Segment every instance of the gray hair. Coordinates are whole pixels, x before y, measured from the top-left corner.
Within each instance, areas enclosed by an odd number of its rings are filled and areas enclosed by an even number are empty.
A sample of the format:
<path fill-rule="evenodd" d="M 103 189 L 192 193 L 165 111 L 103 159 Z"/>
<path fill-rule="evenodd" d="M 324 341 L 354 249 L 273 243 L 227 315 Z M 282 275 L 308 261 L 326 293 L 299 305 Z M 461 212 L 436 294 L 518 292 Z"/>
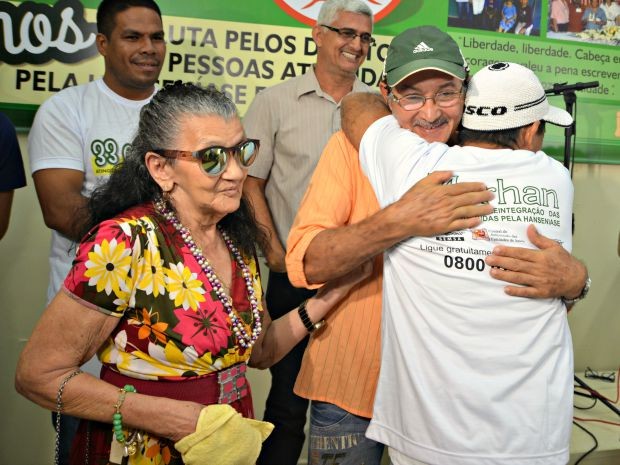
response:
<path fill-rule="evenodd" d="M 180 130 L 178 122 L 186 116 L 217 116 L 227 120 L 238 117 L 237 110 L 233 102 L 223 93 L 213 87 L 204 87 L 191 83 L 184 83 L 178 81 L 157 92 L 150 102 L 142 108 L 137 134 L 131 145 L 131 152 L 142 158 L 146 152 L 158 149 L 177 149 L 169 145 L 176 140 Z"/>
<path fill-rule="evenodd" d="M 371 9 L 367 4 L 367 3 L 361 0 L 325 0 L 325 1 L 319 12 L 317 19 L 317 24 L 331 25 L 336 19 L 339 13 L 346 12 L 361 14 L 369 17 L 372 24 L 373 20 L 373 14 Z"/>

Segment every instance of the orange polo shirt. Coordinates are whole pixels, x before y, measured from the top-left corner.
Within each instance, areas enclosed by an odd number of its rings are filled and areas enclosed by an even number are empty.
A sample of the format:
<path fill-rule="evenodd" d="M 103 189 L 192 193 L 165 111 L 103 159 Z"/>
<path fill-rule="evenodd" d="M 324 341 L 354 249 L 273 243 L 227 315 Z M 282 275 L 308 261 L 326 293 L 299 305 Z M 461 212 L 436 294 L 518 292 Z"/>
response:
<path fill-rule="evenodd" d="M 296 394 L 308 399 L 332 403 L 351 413 L 371 418 L 380 365 L 380 340 L 382 273 L 382 255 L 375 257 L 372 277 L 353 288 L 344 300 L 327 315 L 325 328 L 311 336 L 294 389 Z M 288 238 L 286 261 L 288 275 L 292 284 L 297 287 L 317 288 L 321 285 L 309 285 L 304 274 L 303 260 L 308 246 L 314 237 L 323 230 L 336 228 L 361 221 L 379 210 L 378 202 L 371 186 L 361 169 L 358 153 L 340 130 L 332 136 L 325 147 L 300 206 Z"/>

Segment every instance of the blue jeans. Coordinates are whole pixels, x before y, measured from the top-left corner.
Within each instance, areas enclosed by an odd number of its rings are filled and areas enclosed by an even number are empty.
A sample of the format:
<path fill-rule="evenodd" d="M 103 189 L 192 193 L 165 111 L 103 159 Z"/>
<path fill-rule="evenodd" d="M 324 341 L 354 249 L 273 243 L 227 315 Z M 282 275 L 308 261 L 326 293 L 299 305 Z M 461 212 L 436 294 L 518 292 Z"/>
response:
<path fill-rule="evenodd" d="M 308 339 L 307 337 L 296 346 L 279 362 L 270 368 L 272 379 L 270 390 L 267 399 L 263 419 L 274 424 L 275 428 L 264 442 L 257 463 L 259 465 L 296 465 L 302 450 L 305 438 L 304 429 L 308 404 L 308 400 L 298 396 L 292 391 L 298 374 Z M 296 307 L 304 300 L 313 296 L 317 291 L 293 287 L 290 283 L 287 274 L 270 271 L 266 295 L 267 308 L 273 321 Z"/>
<path fill-rule="evenodd" d="M 333 404 L 322 402 L 312 401 L 311 406 L 309 455 L 308 460 L 308 465 L 380 465 L 384 449 L 384 445 L 365 437 L 365 433 L 371 419 L 354 415 Z"/>

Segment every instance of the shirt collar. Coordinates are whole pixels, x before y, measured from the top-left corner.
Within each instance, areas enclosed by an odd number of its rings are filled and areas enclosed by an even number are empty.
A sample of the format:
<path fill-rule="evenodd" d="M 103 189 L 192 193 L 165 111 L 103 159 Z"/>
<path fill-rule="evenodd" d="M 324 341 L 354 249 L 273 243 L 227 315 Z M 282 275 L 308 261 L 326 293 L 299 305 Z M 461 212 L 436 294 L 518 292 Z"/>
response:
<path fill-rule="evenodd" d="M 319 97 L 328 98 L 321 88 L 314 72 L 314 65 L 312 68 L 301 76 L 297 83 L 296 95 L 298 100 L 302 96 L 313 92 L 317 94 Z M 365 85 L 356 77 L 353 83 L 352 90 L 354 92 L 362 92 L 366 90 Z"/>

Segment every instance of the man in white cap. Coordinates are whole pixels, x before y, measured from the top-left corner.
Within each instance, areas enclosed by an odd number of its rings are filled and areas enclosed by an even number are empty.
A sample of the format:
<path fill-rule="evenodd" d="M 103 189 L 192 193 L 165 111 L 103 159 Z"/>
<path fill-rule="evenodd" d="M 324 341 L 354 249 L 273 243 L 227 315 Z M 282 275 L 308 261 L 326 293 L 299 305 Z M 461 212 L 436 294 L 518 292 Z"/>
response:
<path fill-rule="evenodd" d="M 545 122 L 567 127 L 573 122 L 571 115 L 563 110 L 550 106 L 540 81 L 529 69 L 514 63 L 494 63 L 475 74 L 468 87 L 459 141 L 463 147 L 427 142 L 413 131 L 403 130 L 403 114 L 420 103 L 420 95 L 390 91 L 387 101 L 392 113 L 372 123 L 361 139 L 360 161 L 383 209 L 392 203 L 431 171 L 451 169 L 454 183 L 482 180 L 494 194 L 494 213 L 484 216 L 480 226 L 431 237 L 413 237 L 384 252 L 381 370 L 368 437 L 387 445 L 394 465 L 428 464 L 481 465 L 493 464 L 558 465 L 568 462 L 572 411 L 573 357 L 565 303 L 560 298 L 538 299 L 516 299 L 505 294 L 502 284 L 492 278 L 485 260 L 497 244 L 533 248 L 526 230 L 534 222 L 542 233 L 570 251 L 573 188 L 569 174 L 561 164 L 541 151 Z M 372 121 L 358 113 L 362 127 Z"/>

